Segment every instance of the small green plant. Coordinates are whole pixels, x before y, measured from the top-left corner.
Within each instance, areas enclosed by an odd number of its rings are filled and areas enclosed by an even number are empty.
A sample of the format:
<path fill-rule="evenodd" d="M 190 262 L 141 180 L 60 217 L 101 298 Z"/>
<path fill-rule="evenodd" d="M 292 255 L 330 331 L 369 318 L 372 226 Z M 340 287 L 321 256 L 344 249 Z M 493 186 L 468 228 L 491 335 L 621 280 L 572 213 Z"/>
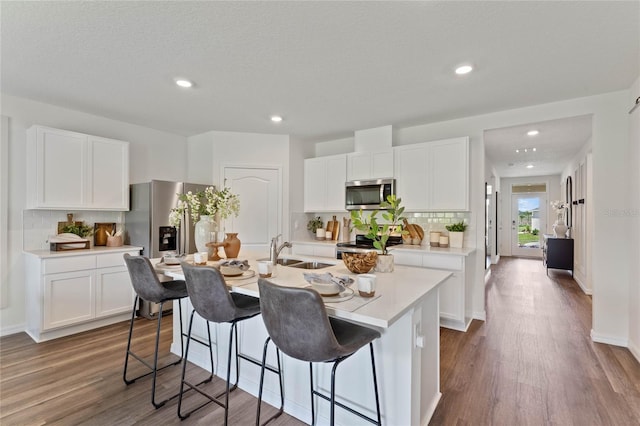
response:
<path fill-rule="evenodd" d="M 396 231 L 398 223 L 403 219 L 402 214 L 405 208 L 400 206 L 402 198 L 398 198 L 394 195 L 389 195 L 386 200 L 379 205 L 382 208 L 387 210 L 382 213 L 382 218 L 388 222 L 380 226 L 377 221 L 378 210 L 374 210 L 367 221 L 363 214 L 362 210 L 351 212 L 351 218 L 355 229 L 365 232 L 365 236 L 373 241 L 374 247 L 382 252 L 383 255 L 388 254 L 386 246 L 389 236 Z M 403 229 L 399 234 L 403 235 L 409 232 Z"/>
<path fill-rule="evenodd" d="M 461 222 L 452 224 L 453 225 L 447 225 L 445 226 L 448 231 L 453 232 L 463 232 L 466 230 L 467 226 L 462 220 Z"/>
<path fill-rule="evenodd" d="M 63 233 L 70 233 L 75 234 L 83 238 L 93 235 L 93 228 L 87 225 L 69 224 L 63 227 L 62 230 Z"/>
<path fill-rule="evenodd" d="M 317 229 L 323 228 L 323 222 L 319 216 L 315 218 L 310 220 L 307 225 L 307 229 L 313 233 L 314 234 L 315 234 Z"/>
<path fill-rule="evenodd" d="M 534 229 L 531 231 L 532 235 L 538 236 L 537 235 L 539 234 L 539 230 L 538 229 Z"/>

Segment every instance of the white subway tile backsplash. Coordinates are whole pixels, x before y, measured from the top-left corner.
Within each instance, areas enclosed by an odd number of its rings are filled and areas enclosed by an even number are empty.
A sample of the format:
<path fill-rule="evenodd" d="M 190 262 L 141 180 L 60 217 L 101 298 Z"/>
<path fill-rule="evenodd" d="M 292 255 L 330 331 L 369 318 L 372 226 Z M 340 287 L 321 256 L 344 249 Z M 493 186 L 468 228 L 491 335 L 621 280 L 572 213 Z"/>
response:
<path fill-rule="evenodd" d="M 67 221 L 67 211 L 41 210 L 23 210 L 23 249 L 28 250 L 49 249 L 48 238 L 53 235 L 57 235 L 57 230 L 58 222 Z M 122 225 L 124 221 L 124 213 L 120 212 L 98 211 L 83 211 L 81 212 L 74 212 L 74 221 L 83 221 L 87 224 L 92 225 L 97 222 L 115 222 L 118 230 L 122 229 Z"/>

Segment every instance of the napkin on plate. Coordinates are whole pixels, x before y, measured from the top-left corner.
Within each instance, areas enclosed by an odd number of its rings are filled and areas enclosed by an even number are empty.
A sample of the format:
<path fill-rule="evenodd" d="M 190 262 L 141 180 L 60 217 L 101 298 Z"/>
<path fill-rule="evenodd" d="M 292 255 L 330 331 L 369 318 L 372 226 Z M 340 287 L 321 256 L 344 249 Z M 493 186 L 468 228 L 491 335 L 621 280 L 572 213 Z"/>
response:
<path fill-rule="evenodd" d="M 235 259 L 231 260 L 226 260 L 220 263 L 220 266 L 225 266 L 240 269 L 238 270 L 244 271 L 249 270 L 250 266 L 248 260 L 242 260 Z"/>
<path fill-rule="evenodd" d="M 353 280 L 347 276 L 342 277 L 334 276 L 331 273 L 327 272 L 322 274 L 318 273 L 303 273 L 305 280 L 310 283 L 315 282 L 325 282 L 323 283 L 333 282 L 339 286 L 341 292 L 346 290 L 346 286 L 347 286 L 353 282 Z"/>

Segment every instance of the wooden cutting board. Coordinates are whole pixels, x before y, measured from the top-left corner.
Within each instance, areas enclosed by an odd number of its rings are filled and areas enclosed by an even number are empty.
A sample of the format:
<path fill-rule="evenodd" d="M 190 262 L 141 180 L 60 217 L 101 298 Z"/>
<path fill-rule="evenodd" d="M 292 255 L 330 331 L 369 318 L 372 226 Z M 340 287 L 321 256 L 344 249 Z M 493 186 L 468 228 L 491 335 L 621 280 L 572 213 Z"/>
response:
<path fill-rule="evenodd" d="M 338 238 L 340 225 L 338 221 L 337 222 L 337 218 L 334 214 L 333 219 L 333 220 L 328 221 L 327 224 L 326 230 L 331 232 L 332 234 L 332 240 L 337 240 Z"/>

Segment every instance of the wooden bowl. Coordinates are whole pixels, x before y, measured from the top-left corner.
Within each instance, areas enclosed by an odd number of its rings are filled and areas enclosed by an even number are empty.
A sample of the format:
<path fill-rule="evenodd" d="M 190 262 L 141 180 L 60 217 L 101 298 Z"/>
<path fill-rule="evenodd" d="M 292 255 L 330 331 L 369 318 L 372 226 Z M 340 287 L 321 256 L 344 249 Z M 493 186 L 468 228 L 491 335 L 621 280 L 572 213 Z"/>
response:
<path fill-rule="evenodd" d="M 374 251 L 364 253 L 350 253 L 342 252 L 342 259 L 345 265 L 351 272 L 359 274 L 368 273 L 376 265 L 378 253 Z"/>

